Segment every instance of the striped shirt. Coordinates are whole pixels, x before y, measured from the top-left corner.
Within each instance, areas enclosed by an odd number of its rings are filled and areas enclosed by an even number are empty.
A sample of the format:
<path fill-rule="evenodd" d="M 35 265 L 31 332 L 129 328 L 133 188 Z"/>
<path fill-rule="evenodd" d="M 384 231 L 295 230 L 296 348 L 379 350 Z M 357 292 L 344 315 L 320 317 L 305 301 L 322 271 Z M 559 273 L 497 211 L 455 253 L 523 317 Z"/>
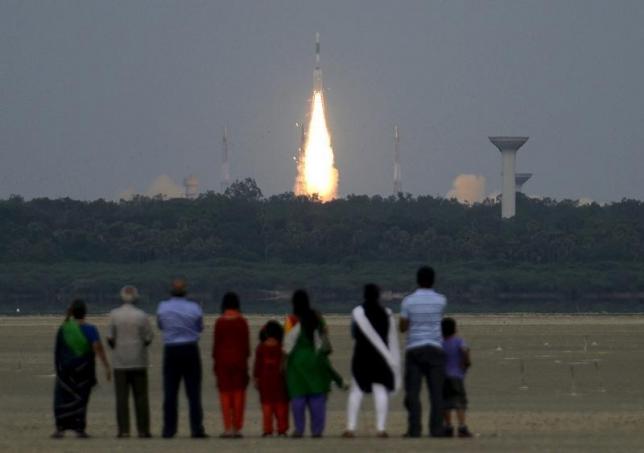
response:
<path fill-rule="evenodd" d="M 446 298 L 440 294 L 431 289 L 419 288 L 403 300 L 401 307 L 401 318 L 408 320 L 409 324 L 406 347 L 407 350 L 424 346 L 434 346 L 442 349 L 442 342 L 441 323 L 446 304 Z"/>

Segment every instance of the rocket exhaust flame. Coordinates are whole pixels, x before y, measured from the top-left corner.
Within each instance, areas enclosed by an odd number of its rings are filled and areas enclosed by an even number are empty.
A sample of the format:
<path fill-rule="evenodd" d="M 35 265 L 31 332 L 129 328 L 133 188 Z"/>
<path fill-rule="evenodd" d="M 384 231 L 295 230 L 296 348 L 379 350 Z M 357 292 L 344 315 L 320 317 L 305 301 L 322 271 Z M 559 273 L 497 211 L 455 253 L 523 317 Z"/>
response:
<path fill-rule="evenodd" d="M 335 198 L 337 194 L 338 171 L 334 164 L 334 157 L 330 134 L 326 122 L 322 92 L 315 91 L 313 95 L 310 119 L 307 130 L 303 154 L 298 165 L 298 173 L 303 176 L 301 185 L 295 188 L 297 195 L 317 195 L 321 201 L 329 201 Z"/>
<path fill-rule="evenodd" d="M 326 120 L 322 83 L 322 74 L 319 64 L 319 33 L 316 37 L 316 67 L 314 73 L 314 87 L 308 124 L 302 142 L 302 148 L 297 160 L 297 175 L 294 189 L 295 195 L 316 195 L 322 201 L 329 201 L 337 197 L 337 188 L 339 173 L 334 164 L 334 155 L 331 143 L 331 138 Z"/>

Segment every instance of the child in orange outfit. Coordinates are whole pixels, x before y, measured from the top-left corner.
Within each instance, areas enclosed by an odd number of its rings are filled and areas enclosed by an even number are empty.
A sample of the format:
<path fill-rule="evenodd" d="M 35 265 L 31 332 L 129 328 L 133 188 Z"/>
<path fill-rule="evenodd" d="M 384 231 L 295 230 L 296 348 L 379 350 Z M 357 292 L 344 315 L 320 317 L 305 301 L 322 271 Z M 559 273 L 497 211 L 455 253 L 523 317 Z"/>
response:
<path fill-rule="evenodd" d="M 248 361 L 250 354 L 248 321 L 241 315 L 239 297 L 234 293 L 226 293 L 223 299 L 221 308 L 222 314 L 215 322 L 213 348 L 212 355 L 214 362 L 213 366 L 219 392 L 221 409 L 223 417 L 224 431 L 220 437 L 225 438 L 237 438 L 242 437 L 241 431 L 243 427 L 246 390 L 249 381 L 248 368 Z"/>
<path fill-rule="evenodd" d="M 273 417 L 277 422 L 277 432 L 279 436 L 287 436 L 289 417 L 289 402 L 284 371 L 285 354 L 282 349 L 283 329 L 278 322 L 271 320 L 263 327 L 260 333 L 260 343 L 257 347 L 255 353 L 254 374 L 255 385 L 259 392 L 263 416 L 263 437 L 273 436 Z"/>

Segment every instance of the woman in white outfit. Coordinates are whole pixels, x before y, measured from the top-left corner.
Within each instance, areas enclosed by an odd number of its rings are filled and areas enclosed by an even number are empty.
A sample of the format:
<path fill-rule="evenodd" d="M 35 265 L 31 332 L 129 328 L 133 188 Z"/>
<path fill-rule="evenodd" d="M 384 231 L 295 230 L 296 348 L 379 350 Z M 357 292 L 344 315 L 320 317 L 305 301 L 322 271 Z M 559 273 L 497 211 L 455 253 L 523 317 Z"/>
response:
<path fill-rule="evenodd" d="M 347 409 L 347 427 L 343 436 L 349 438 L 354 437 L 361 403 L 365 393 L 373 393 L 376 416 L 376 428 L 379 437 L 387 437 L 386 424 L 389 401 L 389 394 L 400 388 L 400 356 L 397 333 L 392 312 L 380 305 L 380 291 L 377 285 L 369 284 L 364 287 L 364 303 L 353 310 L 351 327 L 354 340 L 354 349 L 352 361 L 352 380 Z"/>

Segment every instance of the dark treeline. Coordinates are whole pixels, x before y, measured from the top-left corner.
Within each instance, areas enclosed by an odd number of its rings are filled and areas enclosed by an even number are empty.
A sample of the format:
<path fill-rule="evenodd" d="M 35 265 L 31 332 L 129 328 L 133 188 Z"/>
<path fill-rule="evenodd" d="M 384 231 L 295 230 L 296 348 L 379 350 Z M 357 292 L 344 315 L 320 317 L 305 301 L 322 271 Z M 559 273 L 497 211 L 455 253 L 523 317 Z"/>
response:
<path fill-rule="evenodd" d="M 253 261 L 324 263 L 357 260 L 380 260 L 445 262 L 457 260 L 486 260 L 536 264 L 549 263 L 603 261 L 641 261 L 644 257 L 644 202 L 628 200 L 604 206 L 593 204 L 581 207 L 572 201 L 537 200 L 519 196 L 518 217 L 507 222 L 500 218 L 498 204 L 486 203 L 468 207 L 451 200 L 429 196 L 411 197 L 350 196 L 324 204 L 288 193 L 265 198 L 252 180 L 236 183 L 223 194 L 207 193 L 194 200 L 175 199 L 166 201 L 141 197 L 121 202 L 36 199 L 26 202 L 16 196 L 0 202 L 0 260 L 5 261 L 53 262 L 63 260 L 113 262 L 143 262 L 165 259 L 196 261 L 222 257 Z"/>
<path fill-rule="evenodd" d="M 151 266 L 163 262 L 200 264 L 226 261 L 247 264 L 249 268 L 291 271 L 299 266 L 325 266 L 329 275 L 336 273 L 339 280 L 346 279 L 346 273 L 379 263 L 388 273 L 407 272 L 412 263 L 427 262 L 446 269 L 466 269 L 461 273 L 475 279 L 463 287 L 462 275 L 445 279 L 448 285 L 458 283 L 460 293 L 484 286 L 492 292 L 514 291 L 526 292 L 562 290 L 574 295 L 589 290 L 620 292 L 644 291 L 644 202 L 625 200 L 603 206 L 596 204 L 580 206 L 574 201 L 537 200 L 518 195 L 517 217 L 508 221 L 500 219 L 500 206 L 492 201 L 468 207 L 452 200 L 427 196 L 370 197 L 352 195 L 325 204 L 288 193 L 265 198 L 253 180 L 235 182 L 224 194 L 207 193 L 194 200 L 137 197 L 130 201 L 110 202 L 102 200 L 85 202 L 68 199 L 34 199 L 28 202 L 16 196 L 0 201 L 0 260 L 7 285 L 10 271 L 32 264 L 46 269 L 48 265 L 75 267 L 68 263 L 97 263 Z M 279 289 L 283 281 L 258 278 L 256 289 Z M 561 288 L 545 285 L 544 279 L 556 279 L 562 272 L 568 276 Z M 333 288 L 333 278 L 328 276 L 324 280 Z M 400 276 L 391 275 L 392 282 L 401 282 Z"/>

